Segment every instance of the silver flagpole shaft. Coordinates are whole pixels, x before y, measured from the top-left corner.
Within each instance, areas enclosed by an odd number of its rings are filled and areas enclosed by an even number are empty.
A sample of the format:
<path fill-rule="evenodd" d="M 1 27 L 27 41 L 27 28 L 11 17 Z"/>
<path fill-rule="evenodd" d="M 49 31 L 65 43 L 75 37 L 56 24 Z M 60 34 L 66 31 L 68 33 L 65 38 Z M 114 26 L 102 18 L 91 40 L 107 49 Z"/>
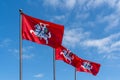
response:
<path fill-rule="evenodd" d="M 22 9 L 19 9 L 20 15 L 20 26 L 19 39 L 19 60 L 20 58 L 19 63 L 19 73 L 20 71 L 19 75 L 19 79 L 22 80 L 22 18 L 21 13 L 22 15 Z"/>
<path fill-rule="evenodd" d="M 55 58 L 55 49 L 53 47 L 53 80 L 56 80 L 56 71 Z"/>
<path fill-rule="evenodd" d="M 76 80 L 76 67 L 75 69 L 75 80 Z"/>

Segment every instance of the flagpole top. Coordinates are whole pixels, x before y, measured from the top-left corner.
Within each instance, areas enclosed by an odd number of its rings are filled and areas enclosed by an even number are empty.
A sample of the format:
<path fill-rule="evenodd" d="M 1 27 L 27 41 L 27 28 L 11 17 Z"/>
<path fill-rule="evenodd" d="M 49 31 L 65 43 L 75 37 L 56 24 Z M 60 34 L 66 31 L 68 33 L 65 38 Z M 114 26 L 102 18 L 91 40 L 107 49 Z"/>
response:
<path fill-rule="evenodd" d="M 20 14 L 23 13 L 22 9 L 19 9 Z"/>

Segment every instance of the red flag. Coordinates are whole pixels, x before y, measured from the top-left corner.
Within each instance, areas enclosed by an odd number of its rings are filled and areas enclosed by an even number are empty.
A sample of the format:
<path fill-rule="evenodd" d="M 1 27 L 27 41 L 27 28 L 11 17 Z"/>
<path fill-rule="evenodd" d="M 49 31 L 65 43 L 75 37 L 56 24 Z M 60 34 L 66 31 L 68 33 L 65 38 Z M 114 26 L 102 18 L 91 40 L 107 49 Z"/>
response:
<path fill-rule="evenodd" d="M 61 45 L 64 31 L 64 26 L 50 22 L 42 20 L 41 20 L 27 15 L 23 13 L 21 14 L 22 16 L 22 39 L 29 40 L 33 42 L 35 42 L 39 44 L 47 45 L 52 47 L 55 48 L 60 45 Z"/>
<path fill-rule="evenodd" d="M 55 56 L 56 60 L 61 60 L 67 63 L 68 64 L 69 64 L 75 67 L 77 71 L 83 72 L 87 72 L 93 74 L 93 75 L 97 75 L 98 71 L 99 73 L 100 64 L 86 60 L 80 58 L 74 54 L 69 50 L 62 46 L 60 46 L 56 48 L 55 51 Z"/>
<path fill-rule="evenodd" d="M 71 66 L 77 67 L 79 61 L 79 57 L 78 57 L 69 50 L 66 48 L 62 46 L 60 46 L 56 48 L 55 51 L 55 56 L 56 60 L 62 60 L 68 64 L 73 65 Z"/>
<path fill-rule="evenodd" d="M 87 72 L 92 74 L 96 76 L 99 71 L 100 67 L 100 64 L 86 60 L 80 58 L 79 61 L 79 62 L 76 69 L 77 69 L 77 71 L 83 72 Z"/>

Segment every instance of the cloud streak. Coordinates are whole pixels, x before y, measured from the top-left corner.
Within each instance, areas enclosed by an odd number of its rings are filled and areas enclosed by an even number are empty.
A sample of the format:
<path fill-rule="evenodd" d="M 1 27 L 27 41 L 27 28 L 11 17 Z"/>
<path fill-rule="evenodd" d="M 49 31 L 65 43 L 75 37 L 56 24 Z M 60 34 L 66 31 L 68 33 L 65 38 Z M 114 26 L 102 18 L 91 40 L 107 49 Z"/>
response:
<path fill-rule="evenodd" d="M 74 29 L 69 29 L 65 30 L 65 32 L 63 40 L 63 44 L 66 45 L 73 47 L 75 47 L 75 45 L 80 45 L 81 41 L 85 39 L 85 38 L 89 36 L 90 33 L 88 32 L 83 32 L 82 29 L 78 28 L 72 28 Z"/>
<path fill-rule="evenodd" d="M 8 47 L 12 41 L 11 39 L 5 39 L 1 41 L 0 42 L 0 47 Z"/>
<path fill-rule="evenodd" d="M 87 40 L 83 42 L 83 45 L 89 47 L 96 47 L 97 48 L 99 53 L 104 53 L 102 52 L 110 53 L 116 51 L 120 51 L 120 46 L 119 48 L 120 44 L 120 40 L 119 36 L 120 38 L 120 33 L 116 33 L 118 34 L 114 34 L 109 36 L 102 39 L 98 39 L 97 41 L 97 39 L 93 40 Z"/>
<path fill-rule="evenodd" d="M 73 9 L 75 5 L 77 0 L 68 0 L 70 1 L 62 0 L 44 0 L 44 5 L 49 6 L 51 6 L 55 8 L 65 8 L 69 10 Z"/>
<path fill-rule="evenodd" d="M 37 78 L 41 78 L 45 76 L 44 75 L 40 73 L 33 76 L 33 77 Z"/>
<path fill-rule="evenodd" d="M 32 59 L 34 56 L 35 55 L 30 52 L 34 50 L 34 47 L 30 46 L 25 46 L 27 47 L 23 47 L 22 50 L 23 56 L 22 54 L 23 59 Z M 19 54 L 19 49 L 12 48 L 12 49 L 7 50 L 12 53 L 12 54 L 18 58 Z"/>

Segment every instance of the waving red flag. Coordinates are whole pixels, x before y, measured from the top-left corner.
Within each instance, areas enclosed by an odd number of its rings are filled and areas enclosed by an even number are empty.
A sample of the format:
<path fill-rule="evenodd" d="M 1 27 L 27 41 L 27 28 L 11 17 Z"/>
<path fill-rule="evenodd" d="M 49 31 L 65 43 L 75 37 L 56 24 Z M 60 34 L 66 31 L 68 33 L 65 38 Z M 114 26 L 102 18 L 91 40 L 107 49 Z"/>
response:
<path fill-rule="evenodd" d="M 80 58 L 79 61 L 79 62 L 76 69 L 77 69 L 77 71 L 83 72 L 87 72 L 92 74 L 96 76 L 99 71 L 100 67 L 100 64 L 86 60 Z"/>
<path fill-rule="evenodd" d="M 33 42 L 37 42 L 36 43 L 50 46 L 54 48 L 59 47 L 57 46 L 61 45 L 64 31 L 64 26 L 50 22 L 38 19 L 27 15 L 23 13 L 21 13 L 22 17 L 22 39 L 29 40 Z"/>
<path fill-rule="evenodd" d="M 68 64 L 69 64 L 75 67 L 77 71 L 83 72 L 87 72 L 93 74 L 93 75 L 97 75 L 98 71 L 99 73 L 100 64 L 86 60 L 85 60 L 81 58 L 80 58 L 74 54 L 69 50 L 66 48 L 62 46 L 60 46 L 56 48 L 55 51 L 55 56 L 56 60 L 61 60 L 67 63 Z"/>
<path fill-rule="evenodd" d="M 56 48 L 55 51 L 55 56 L 56 60 L 62 60 L 68 64 L 73 65 L 71 66 L 77 67 L 79 61 L 79 57 L 78 57 L 69 50 L 66 48 L 62 46 L 60 46 Z"/>

